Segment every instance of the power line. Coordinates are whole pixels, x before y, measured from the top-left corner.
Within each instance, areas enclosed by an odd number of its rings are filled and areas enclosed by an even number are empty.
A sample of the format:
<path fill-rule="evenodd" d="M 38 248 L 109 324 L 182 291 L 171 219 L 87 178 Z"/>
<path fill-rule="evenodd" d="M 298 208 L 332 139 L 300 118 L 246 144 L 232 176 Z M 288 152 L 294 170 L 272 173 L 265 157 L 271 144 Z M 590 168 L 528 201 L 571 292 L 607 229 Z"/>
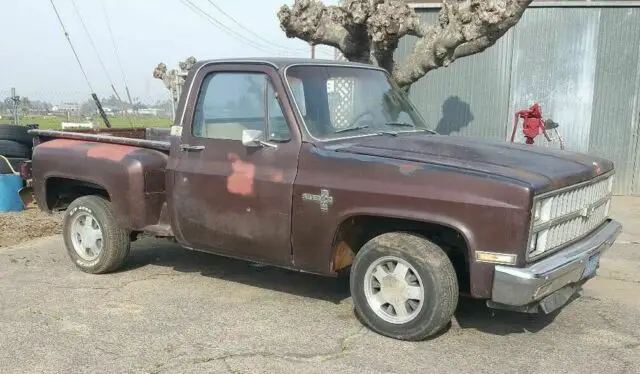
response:
<path fill-rule="evenodd" d="M 110 24 L 110 20 L 105 6 L 104 1 L 101 1 L 101 4 L 105 18 L 105 20 L 110 36 L 111 41 L 113 46 L 115 56 L 122 76 L 123 82 L 125 86 L 127 85 L 126 81 L 126 77 L 121 61 L 115 40 L 113 34 Z"/>
<path fill-rule="evenodd" d="M 103 109 L 99 99 L 97 95 L 93 90 L 92 86 L 85 71 L 83 67 L 76 51 L 72 43 L 69 35 L 66 29 L 58 11 L 53 1 L 54 0 L 50 0 L 50 2 L 61 26 L 68 42 L 73 52 L 77 62 L 81 70 L 90 89 L 92 98 L 93 99 L 100 114 L 105 124 L 109 128 L 111 128 L 111 125 Z"/>
<path fill-rule="evenodd" d="M 237 20 L 232 16 L 226 12 L 218 5 L 212 0 L 207 0 L 214 8 L 229 19 L 239 27 L 244 30 L 250 34 L 254 37 L 276 48 L 287 50 L 306 51 L 308 50 L 305 48 L 290 48 L 273 42 L 261 36 L 250 29 Z M 331 53 L 321 50 L 317 52 L 325 53 L 325 55 L 329 55 Z"/>
<path fill-rule="evenodd" d="M 70 46 L 78 64 L 83 75 L 89 88 L 92 93 L 94 92 L 92 86 L 79 58 L 77 53 L 71 41 L 69 34 L 66 29 L 58 11 L 53 1 L 54 0 L 50 0 L 50 2 L 56 15 L 61 27 Z"/>
<path fill-rule="evenodd" d="M 130 93 L 125 73 L 119 54 L 118 50 L 113 33 L 110 23 L 110 18 L 109 20 L 108 13 L 104 1 L 101 2 L 102 9 L 105 17 L 105 21 L 109 32 L 111 41 L 113 46 L 115 56 L 121 73 L 126 95 L 132 110 L 135 113 L 133 102 Z M 134 125 L 131 123 L 132 127 Z"/>
<path fill-rule="evenodd" d="M 179 0 L 191 10 L 203 16 L 213 25 L 217 28 L 227 33 L 231 36 L 244 42 L 257 49 L 266 53 L 271 53 L 274 51 L 265 46 L 237 32 L 226 25 L 201 8 L 194 4 L 192 0 Z M 275 51 L 278 53 L 291 54 L 291 51 Z M 225 16 L 232 17 L 224 12 Z M 239 22 L 234 20 L 236 23 L 240 24 Z M 279 47 L 283 49 L 287 47 Z M 217 9 L 221 10 L 218 6 Z M 270 42 L 268 43 L 275 44 Z M 212 3 L 212 5 L 216 5 Z"/>
<path fill-rule="evenodd" d="M 235 18 L 227 13 L 219 6 L 212 0 L 207 0 L 210 4 L 222 14 L 228 18 L 239 27 L 249 33 L 256 38 L 276 48 L 285 49 L 285 50 L 289 49 L 293 49 L 301 51 L 306 51 L 306 49 L 298 48 L 291 48 L 281 45 L 274 43 L 254 32 L 235 19 Z"/>
<path fill-rule="evenodd" d="M 85 32 L 96 55 L 109 82 L 114 93 L 117 98 L 121 101 L 121 99 L 115 87 L 112 79 L 96 46 L 94 42 L 79 10 L 75 1 L 76 0 L 71 0 L 72 5 L 78 17 Z"/>
<path fill-rule="evenodd" d="M 196 5 L 190 0 L 180 0 L 183 4 L 193 11 L 205 17 L 211 24 L 225 32 L 230 34 L 237 39 L 245 42 L 251 46 L 257 49 L 267 53 L 271 53 L 271 51 L 262 46 L 251 39 L 247 38 L 231 29 L 222 23 L 202 9 Z"/>

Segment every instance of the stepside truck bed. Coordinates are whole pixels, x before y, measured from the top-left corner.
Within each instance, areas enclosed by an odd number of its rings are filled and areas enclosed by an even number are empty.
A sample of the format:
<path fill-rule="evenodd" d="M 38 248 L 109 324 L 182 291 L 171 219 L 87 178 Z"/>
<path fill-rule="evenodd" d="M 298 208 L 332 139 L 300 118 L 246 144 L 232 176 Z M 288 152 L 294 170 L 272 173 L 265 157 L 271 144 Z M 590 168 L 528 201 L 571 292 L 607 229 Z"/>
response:
<path fill-rule="evenodd" d="M 127 145 L 164 151 L 170 150 L 170 128 L 119 128 L 117 129 L 80 129 L 71 131 L 49 130 L 43 130 L 37 129 L 28 131 L 31 134 L 36 135 L 36 145 L 51 138 L 59 138 L 91 141 L 115 144 Z"/>

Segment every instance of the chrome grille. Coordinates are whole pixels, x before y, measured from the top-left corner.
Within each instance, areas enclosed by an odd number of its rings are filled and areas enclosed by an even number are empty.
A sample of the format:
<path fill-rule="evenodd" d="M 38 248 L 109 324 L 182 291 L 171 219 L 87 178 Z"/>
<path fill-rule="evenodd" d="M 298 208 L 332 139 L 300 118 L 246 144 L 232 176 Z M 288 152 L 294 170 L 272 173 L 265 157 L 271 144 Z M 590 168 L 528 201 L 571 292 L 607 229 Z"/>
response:
<path fill-rule="evenodd" d="M 536 199 L 532 214 L 533 221 L 527 253 L 529 259 L 537 258 L 563 246 L 587 234 L 596 228 L 606 220 L 608 214 L 610 203 L 613 180 L 613 175 L 592 182 L 584 183 L 555 192 Z"/>

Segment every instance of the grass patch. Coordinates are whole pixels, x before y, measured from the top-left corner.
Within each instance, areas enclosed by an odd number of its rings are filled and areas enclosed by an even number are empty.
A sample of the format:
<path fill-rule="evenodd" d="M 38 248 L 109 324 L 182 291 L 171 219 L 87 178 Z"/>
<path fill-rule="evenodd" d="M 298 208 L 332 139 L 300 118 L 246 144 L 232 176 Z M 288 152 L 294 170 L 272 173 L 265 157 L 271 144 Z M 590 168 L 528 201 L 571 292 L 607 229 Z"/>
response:
<path fill-rule="evenodd" d="M 38 124 L 40 129 L 61 130 L 61 122 L 92 122 L 99 125 L 101 127 L 105 127 L 101 117 L 93 117 L 89 119 L 83 118 L 71 118 L 67 121 L 66 117 L 50 116 L 29 116 L 25 117 L 21 117 L 19 123 L 22 124 Z M 172 125 L 172 121 L 166 118 L 154 117 L 131 116 L 130 118 L 125 116 L 108 116 L 109 120 L 113 128 L 140 127 L 169 127 Z"/>

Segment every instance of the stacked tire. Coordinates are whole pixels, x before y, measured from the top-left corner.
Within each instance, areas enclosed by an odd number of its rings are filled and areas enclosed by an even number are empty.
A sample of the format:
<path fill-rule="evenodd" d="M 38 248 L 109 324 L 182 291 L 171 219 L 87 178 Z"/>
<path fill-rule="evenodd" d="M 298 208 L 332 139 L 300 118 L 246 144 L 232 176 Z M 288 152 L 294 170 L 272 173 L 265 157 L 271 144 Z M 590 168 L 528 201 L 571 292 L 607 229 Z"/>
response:
<path fill-rule="evenodd" d="M 27 133 L 30 127 L 17 125 L 4 124 L 0 124 L 0 155 L 7 159 L 13 170 L 17 171 L 21 163 L 31 158 L 31 156 L 33 145 L 33 136 Z M 6 163 L 4 159 L 0 158 L 0 174 L 5 174 L 13 172 Z"/>

